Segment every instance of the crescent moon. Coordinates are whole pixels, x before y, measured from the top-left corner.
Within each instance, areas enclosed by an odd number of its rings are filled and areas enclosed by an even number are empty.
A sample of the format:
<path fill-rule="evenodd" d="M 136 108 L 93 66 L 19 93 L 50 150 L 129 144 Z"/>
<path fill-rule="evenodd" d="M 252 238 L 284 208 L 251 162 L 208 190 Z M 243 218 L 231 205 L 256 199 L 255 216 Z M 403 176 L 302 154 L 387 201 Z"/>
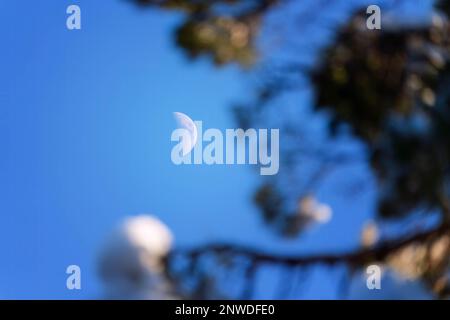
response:
<path fill-rule="evenodd" d="M 173 112 L 174 117 L 178 125 L 178 128 L 186 129 L 189 133 L 189 139 L 182 139 L 183 155 L 184 156 L 190 153 L 193 148 L 197 142 L 198 135 L 198 131 L 196 126 L 193 120 L 185 114 L 184 114 L 180 112 Z"/>

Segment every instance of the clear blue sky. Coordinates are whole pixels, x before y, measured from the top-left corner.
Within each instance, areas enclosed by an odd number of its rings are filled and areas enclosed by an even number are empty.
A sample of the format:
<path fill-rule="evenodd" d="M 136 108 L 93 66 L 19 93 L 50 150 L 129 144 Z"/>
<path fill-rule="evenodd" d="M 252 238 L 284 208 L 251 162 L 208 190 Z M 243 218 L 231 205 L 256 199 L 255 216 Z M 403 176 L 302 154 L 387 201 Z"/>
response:
<path fill-rule="evenodd" d="M 204 123 L 205 127 L 230 128 L 236 127 L 228 106 L 244 96 L 248 87 L 239 70 L 233 66 L 218 71 L 206 61 L 189 63 L 172 42 L 172 30 L 181 17 L 152 10 L 141 10 L 125 1 L 49 0 L 45 1 L 0 1 L 0 151 L 0 298 L 101 298 L 100 284 L 96 274 L 96 256 L 105 236 L 125 217 L 142 213 L 155 214 L 170 226 L 176 237 L 176 245 L 187 246 L 214 240 L 235 241 L 274 251 L 304 252 L 342 250 L 354 247 L 358 241 L 358 229 L 373 210 L 373 195 L 370 191 L 356 202 L 350 202 L 326 189 L 320 191 L 321 199 L 332 206 L 335 214 L 331 223 L 296 240 L 279 240 L 260 220 L 251 198 L 256 186 L 261 182 L 257 172 L 246 166 L 174 166 L 170 160 L 170 135 L 175 126 L 172 111 L 181 111 Z M 79 264 L 82 269 L 82 291 L 67 291 L 65 270 L 68 264 Z M 320 271 L 313 286 L 309 287 L 307 297 L 332 298 L 334 293 L 327 293 L 333 284 Z M 71 4 L 79 4 L 82 11 L 82 31 L 66 30 L 66 7 Z M 345 179 L 346 175 L 363 173 L 367 168 L 353 168 L 351 173 L 343 171 L 335 176 L 336 184 Z M 261 297 L 270 298 L 262 289 Z"/>

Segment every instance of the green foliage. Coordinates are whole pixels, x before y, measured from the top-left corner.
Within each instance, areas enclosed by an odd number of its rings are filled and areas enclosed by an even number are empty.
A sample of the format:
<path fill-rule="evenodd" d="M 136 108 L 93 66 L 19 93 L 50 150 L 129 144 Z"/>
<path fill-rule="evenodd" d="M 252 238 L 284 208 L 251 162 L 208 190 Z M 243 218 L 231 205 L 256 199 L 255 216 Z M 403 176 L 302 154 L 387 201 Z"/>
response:
<path fill-rule="evenodd" d="M 349 126 L 356 137 L 366 143 L 372 168 L 379 182 L 380 191 L 379 212 L 382 217 L 399 218 L 414 212 L 417 208 L 444 209 L 448 198 L 450 151 L 448 108 L 448 86 L 443 86 L 448 82 L 450 49 L 449 26 L 446 17 L 435 18 L 432 24 L 406 28 L 384 24 L 382 30 L 369 30 L 365 27 L 366 11 L 361 11 L 339 30 L 334 41 L 322 54 L 319 67 L 309 74 L 316 93 L 315 110 L 327 110 L 331 117 L 329 125 L 331 135 L 338 135 L 342 124 Z M 277 0 L 244 1 L 240 0 L 134 0 L 141 5 L 149 5 L 164 9 L 184 12 L 186 18 L 176 31 L 176 42 L 191 58 L 208 55 L 217 66 L 234 62 L 247 67 L 256 61 L 257 53 L 255 43 L 262 17 L 277 4 Z M 285 199 L 277 188 L 267 183 L 257 194 L 255 199 L 262 209 L 266 221 L 272 223 L 284 208 Z M 285 80 L 290 76 L 279 72 L 275 81 L 267 80 L 268 85 L 262 90 L 257 103 L 264 104 L 283 92 Z M 440 0 L 436 6 L 444 13 L 449 13 L 450 1 Z M 241 109 L 237 112 L 246 119 L 246 126 L 251 122 L 251 116 L 244 114 Z M 284 154 L 283 158 L 290 158 L 290 154 Z"/>
<path fill-rule="evenodd" d="M 450 0 L 439 0 L 436 6 L 442 16 L 435 16 L 431 24 L 405 27 L 383 24 L 382 30 L 368 30 L 365 26 L 366 10 L 358 12 L 337 31 L 334 39 L 321 54 L 317 68 L 307 74 L 315 90 L 315 111 L 325 111 L 330 116 L 329 131 L 331 137 L 338 137 L 342 127 L 350 128 L 355 138 L 364 143 L 373 173 L 377 179 L 379 192 L 378 211 L 380 218 L 399 219 L 421 210 L 427 213 L 439 212 L 443 225 L 439 233 L 431 233 L 428 237 L 392 248 L 381 248 L 387 252 L 380 255 L 382 261 L 408 274 L 425 280 L 434 291 L 441 296 L 450 295 L 450 284 L 447 277 L 450 254 L 450 239 L 447 228 L 450 217 L 450 28 L 448 16 L 450 12 Z M 258 55 L 255 43 L 263 16 L 274 8 L 279 0 L 133 0 L 139 4 L 184 12 L 186 18 L 176 31 L 176 42 L 191 58 L 207 56 L 218 66 L 230 63 L 237 63 L 243 66 L 253 65 Z M 277 178 L 283 181 L 269 181 L 260 188 L 253 199 L 261 209 L 264 221 L 278 229 L 283 235 L 296 236 L 310 221 L 286 204 L 292 193 L 295 199 L 305 199 L 305 195 L 300 194 L 291 186 L 288 191 L 277 186 L 290 184 L 292 178 L 289 173 Z M 260 120 L 267 105 L 290 88 L 297 88 L 293 75 L 306 71 L 281 60 L 274 68 L 273 76 L 264 77 L 265 86 L 257 93 L 254 109 L 237 108 L 236 112 L 245 127 L 251 126 L 252 119 Z M 283 151 L 281 158 L 294 163 L 299 152 L 314 154 L 312 150 L 299 150 L 297 143 L 302 140 L 291 126 L 284 129 L 293 145 Z M 325 163 L 324 169 L 312 176 L 320 178 L 329 166 L 342 160 L 317 159 Z M 301 22 L 315 20 L 309 14 Z M 320 8 L 314 7 L 314 12 L 320 16 Z M 317 152 L 320 157 L 326 158 L 327 154 Z M 305 126 L 299 119 L 297 127 Z M 281 119 L 284 112 L 277 110 Z M 364 260 L 368 257 L 363 251 Z"/>
<path fill-rule="evenodd" d="M 185 49 L 190 56 L 194 58 L 200 55 L 207 55 L 211 56 L 215 64 L 220 65 L 226 64 L 232 62 L 237 62 L 244 66 L 248 66 L 252 64 L 256 57 L 256 53 L 252 44 L 253 38 L 253 31 L 249 23 L 242 22 L 231 18 L 225 18 L 219 17 L 199 21 L 195 20 L 189 20 L 178 28 L 176 36 L 178 45 Z"/>
<path fill-rule="evenodd" d="M 176 30 L 176 44 L 185 51 L 189 57 L 194 58 L 201 56 L 207 56 L 218 66 L 233 62 L 245 67 L 252 65 L 257 57 L 257 51 L 255 45 L 255 40 L 262 15 L 278 1 L 276 0 L 215 0 L 211 1 L 203 0 L 134 0 L 137 4 L 145 6 L 154 6 L 168 10 L 177 10 L 185 13 L 186 19 Z"/>
<path fill-rule="evenodd" d="M 430 26 L 411 29 L 391 29 L 387 26 L 381 31 L 374 32 L 360 27 L 365 21 L 358 15 L 338 36 L 335 44 L 326 51 L 320 68 L 314 72 L 312 77 L 317 93 L 317 109 L 326 109 L 331 112 L 332 118 L 330 125 L 331 132 L 335 134 L 341 123 L 349 124 L 355 134 L 368 144 L 371 155 L 372 166 L 380 182 L 381 192 L 379 211 L 383 217 L 402 217 L 421 206 L 431 209 L 437 208 L 442 209 L 444 199 L 449 195 L 447 188 L 450 159 L 450 125 L 448 116 L 449 102 L 442 98 L 448 94 L 448 87 L 441 86 L 449 79 L 450 31 L 447 21 L 437 20 Z"/>

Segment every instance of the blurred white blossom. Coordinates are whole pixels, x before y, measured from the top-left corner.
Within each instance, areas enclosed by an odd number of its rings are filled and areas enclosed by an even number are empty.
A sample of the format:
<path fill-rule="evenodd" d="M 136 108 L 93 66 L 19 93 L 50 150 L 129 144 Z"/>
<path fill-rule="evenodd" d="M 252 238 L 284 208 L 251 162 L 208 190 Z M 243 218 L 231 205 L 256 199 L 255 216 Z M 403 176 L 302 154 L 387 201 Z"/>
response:
<path fill-rule="evenodd" d="M 319 223 L 325 223 L 329 222 L 332 216 L 332 212 L 331 207 L 327 205 L 319 202 L 317 200 L 314 196 L 309 195 L 301 198 L 298 204 L 298 208 L 297 212 L 299 216 L 305 219 L 308 223 L 312 222 Z"/>
<path fill-rule="evenodd" d="M 112 233 L 101 252 L 99 269 L 100 275 L 104 282 L 107 298 L 126 299 L 168 299 L 175 298 L 173 287 L 165 275 L 164 260 L 172 248 L 173 238 L 172 234 L 168 227 L 155 217 L 150 215 L 140 215 L 126 219 L 120 227 Z"/>

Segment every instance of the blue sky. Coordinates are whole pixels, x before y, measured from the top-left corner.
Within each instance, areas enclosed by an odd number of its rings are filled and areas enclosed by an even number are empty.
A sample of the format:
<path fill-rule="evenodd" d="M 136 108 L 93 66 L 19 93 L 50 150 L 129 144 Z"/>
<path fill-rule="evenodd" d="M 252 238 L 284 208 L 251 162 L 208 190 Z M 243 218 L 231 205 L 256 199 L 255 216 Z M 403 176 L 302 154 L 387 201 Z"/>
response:
<path fill-rule="evenodd" d="M 249 244 L 267 250 L 297 252 L 344 250 L 357 244 L 361 224 L 372 212 L 374 195 L 370 192 L 350 203 L 329 189 L 319 190 L 320 198 L 332 206 L 335 214 L 331 223 L 296 240 L 280 240 L 264 225 L 251 201 L 252 194 L 261 181 L 256 171 L 246 166 L 174 166 L 170 160 L 171 143 L 170 135 L 175 126 L 172 111 L 181 111 L 210 128 L 232 128 L 236 126 L 229 108 L 232 102 L 246 96 L 248 84 L 236 66 L 217 70 L 205 59 L 190 64 L 172 42 L 172 30 L 179 20 L 180 16 L 151 10 L 142 10 L 124 1 L 84 1 L 49 0 L 45 1 L 1 1 L 0 6 L 0 31 L 2 43 L 0 57 L 0 251 L 0 298 L 101 298 L 101 288 L 96 273 L 96 255 L 108 233 L 125 217 L 148 212 L 161 218 L 173 231 L 178 246 L 188 246 L 209 241 L 225 240 Z M 82 291 L 67 291 L 65 268 L 71 264 L 78 264 L 82 270 Z M 82 30 L 72 31 L 66 29 L 66 7 L 77 3 L 82 9 Z M 331 284 L 320 272 L 307 297 L 332 298 Z M 333 178 L 337 184 L 346 179 L 346 175 L 367 172 L 365 167 L 341 171 Z"/>

